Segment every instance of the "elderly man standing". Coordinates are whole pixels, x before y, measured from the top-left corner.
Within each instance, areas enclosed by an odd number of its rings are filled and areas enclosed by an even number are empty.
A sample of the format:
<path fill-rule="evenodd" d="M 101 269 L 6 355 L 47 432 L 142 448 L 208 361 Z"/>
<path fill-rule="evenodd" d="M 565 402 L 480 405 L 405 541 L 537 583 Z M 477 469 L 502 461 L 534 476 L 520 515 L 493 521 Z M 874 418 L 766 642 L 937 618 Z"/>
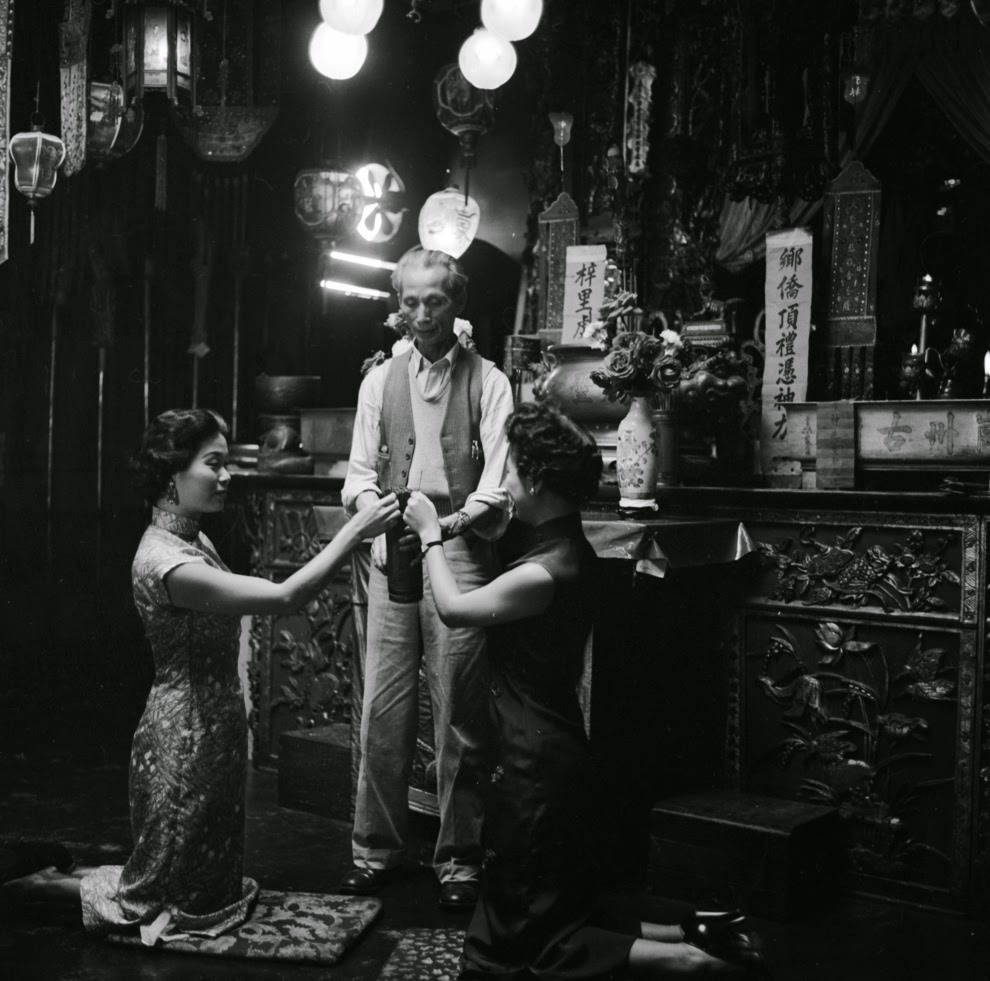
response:
<path fill-rule="evenodd" d="M 402 256 L 391 279 L 412 334 L 413 348 L 372 369 L 361 384 L 343 500 L 346 507 L 361 509 L 389 490 L 418 489 L 432 499 L 441 517 L 442 545 L 462 591 L 483 585 L 496 574 L 491 530 L 504 526 L 509 500 L 501 485 L 507 457 L 505 422 L 513 407 L 509 380 L 494 364 L 458 343 L 453 326 L 466 301 L 467 277 L 458 261 L 445 253 L 415 247 Z M 484 632 L 479 628 L 447 627 L 438 618 L 426 572 L 421 601 L 399 604 L 389 598 L 384 566 L 384 538 L 373 543 L 368 595 L 367 657 L 360 739 L 361 750 L 352 845 L 354 867 L 342 880 L 339 891 L 358 894 L 376 893 L 402 860 L 406 837 L 408 784 L 415 747 L 419 666 L 422 657 L 430 693 L 434 721 L 440 826 L 434 857 L 443 908 L 471 909 L 477 897 L 481 858 L 480 835 L 481 814 L 477 765 L 487 719 L 487 676 Z"/>

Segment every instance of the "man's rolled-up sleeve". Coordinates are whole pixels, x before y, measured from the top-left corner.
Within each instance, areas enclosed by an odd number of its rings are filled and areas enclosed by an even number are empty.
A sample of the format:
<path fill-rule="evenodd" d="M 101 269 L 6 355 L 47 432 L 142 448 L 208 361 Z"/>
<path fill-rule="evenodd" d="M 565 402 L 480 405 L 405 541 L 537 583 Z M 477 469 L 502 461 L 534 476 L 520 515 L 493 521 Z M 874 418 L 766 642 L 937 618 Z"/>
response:
<path fill-rule="evenodd" d="M 509 446 L 506 430 L 506 423 L 514 407 L 510 381 L 499 368 L 492 368 L 486 376 L 482 385 L 480 432 L 485 464 L 476 490 L 467 496 L 467 502 L 476 501 L 487 505 L 492 513 L 484 519 L 472 522 L 472 531 L 485 538 L 494 538 L 500 536 L 508 522 L 511 499 L 502 485 L 506 469 Z"/>
<path fill-rule="evenodd" d="M 378 481 L 377 464 L 380 436 L 380 423 L 385 374 L 388 368 L 386 364 L 376 366 L 365 378 L 360 386 L 347 472 L 342 490 L 342 504 L 350 512 L 355 512 L 357 499 L 364 491 L 371 491 L 380 496 L 381 492 Z"/>

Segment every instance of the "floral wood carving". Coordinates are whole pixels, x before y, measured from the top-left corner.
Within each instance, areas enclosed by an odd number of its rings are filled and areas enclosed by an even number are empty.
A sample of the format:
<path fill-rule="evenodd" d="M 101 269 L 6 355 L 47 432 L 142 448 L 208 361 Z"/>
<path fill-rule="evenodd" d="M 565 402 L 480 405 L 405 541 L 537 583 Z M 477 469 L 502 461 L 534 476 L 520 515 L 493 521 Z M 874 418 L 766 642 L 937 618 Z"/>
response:
<path fill-rule="evenodd" d="M 797 637 L 780 624 L 775 625 L 764 649 L 748 655 L 763 660 L 758 682 L 766 698 L 780 707 L 780 724 L 786 734 L 766 755 L 786 770 L 799 759 L 808 774 L 798 786 L 801 797 L 836 807 L 854 829 L 850 859 L 857 872 L 909 878 L 925 855 L 951 866 L 950 856 L 912 834 L 911 820 L 919 799 L 927 792 L 952 783 L 953 777 L 927 778 L 933 760 L 931 724 L 922 707 L 923 703 L 956 702 L 956 684 L 946 648 L 925 646 L 921 632 L 899 671 L 878 642 L 857 639 L 856 626 L 821 620 L 815 631 L 815 648 L 801 650 Z"/>
<path fill-rule="evenodd" d="M 278 695 L 272 699 L 271 709 L 286 705 L 295 714 L 296 722 L 303 727 L 350 721 L 351 668 L 354 646 L 352 603 L 346 591 L 337 593 L 325 592 L 304 609 L 309 629 L 307 636 L 299 636 L 287 629 L 279 630 L 270 651 L 287 673 Z"/>
<path fill-rule="evenodd" d="M 856 546 L 864 528 L 855 527 L 837 536 L 832 544 L 819 541 L 814 525 L 802 528 L 797 544 L 791 539 L 781 542 L 758 542 L 758 550 L 764 565 L 776 568 L 776 583 L 771 599 L 808 605 L 840 604 L 859 607 L 879 606 L 886 611 L 917 612 L 949 611 L 950 605 L 936 592 L 943 583 L 960 589 L 960 574 L 950 568 L 944 556 L 951 539 L 942 535 L 936 536 L 934 548 L 929 548 L 924 531 L 917 529 L 909 531 L 905 541 L 888 545 L 877 544 L 857 551 Z"/>
<path fill-rule="evenodd" d="M 234 535 L 248 544 L 250 550 L 249 567 L 253 576 L 258 574 L 263 562 L 264 535 L 263 530 L 264 498 L 261 494 L 248 493 L 240 500 L 235 502 L 234 513 Z"/>
<path fill-rule="evenodd" d="M 316 555 L 321 548 L 316 521 L 311 504 L 289 505 L 280 501 L 280 506 L 274 510 L 274 518 L 275 560 L 301 565 Z"/>

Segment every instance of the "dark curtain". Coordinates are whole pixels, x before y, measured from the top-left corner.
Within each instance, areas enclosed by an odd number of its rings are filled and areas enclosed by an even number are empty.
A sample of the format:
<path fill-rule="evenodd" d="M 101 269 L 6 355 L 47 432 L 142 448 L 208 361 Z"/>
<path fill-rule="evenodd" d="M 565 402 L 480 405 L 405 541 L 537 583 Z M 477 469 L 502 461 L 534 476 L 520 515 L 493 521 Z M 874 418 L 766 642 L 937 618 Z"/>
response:
<path fill-rule="evenodd" d="M 981 158 L 990 162 L 990 34 L 971 17 L 961 14 L 950 20 L 935 18 L 922 24 L 902 25 L 877 30 L 875 67 L 868 95 L 856 123 L 854 156 L 862 159 L 883 131 L 912 75 L 916 76 L 937 105 Z"/>
<path fill-rule="evenodd" d="M 843 156 L 842 168 L 852 159 L 864 159 L 883 133 L 913 75 L 917 78 L 938 106 L 980 157 L 990 163 L 990 31 L 980 26 L 967 10 L 950 19 L 935 18 L 922 22 L 882 22 L 876 27 L 871 81 L 867 98 L 858 109 L 852 146 Z M 772 206 L 749 199 L 734 201 L 726 199 L 720 219 L 720 241 L 715 261 L 729 272 L 737 272 L 753 262 L 762 260 L 765 253 L 764 235 L 771 229 Z M 788 217 L 792 225 L 806 225 L 818 211 L 822 201 L 808 202 L 797 200 Z"/>

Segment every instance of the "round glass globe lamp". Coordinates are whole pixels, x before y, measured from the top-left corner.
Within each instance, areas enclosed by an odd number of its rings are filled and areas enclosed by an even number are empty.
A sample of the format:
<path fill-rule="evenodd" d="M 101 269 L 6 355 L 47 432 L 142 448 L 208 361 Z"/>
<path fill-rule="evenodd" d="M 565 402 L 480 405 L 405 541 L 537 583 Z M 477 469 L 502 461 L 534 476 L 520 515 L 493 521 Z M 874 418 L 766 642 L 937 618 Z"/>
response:
<path fill-rule="evenodd" d="M 326 23 L 321 23 L 314 31 L 309 47 L 309 57 L 315 69 L 328 78 L 342 80 L 351 78 L 361 69 L 367 54 L 367 41 L 363 35 L 349 34 L 336 30 Z"/>
<path fill-rule="evenodd" d="M 334 29 L 344 33 L 362 35 L 369 33 L 375 26 L 383 11 L 384 0 L 320 0 L 319 8 L 322 19 Z"/>
<path fill-rule="evenodd" d="M 485 28 L 478 28 L 462 45 L 459 52 L 458 64 L 463 75 L 471 84 L 480 89 L 493 89 L 503 85 L 512 75 L 517 65 L 517 57 L 513 44 Z"/>
<path fill-rule="evenodd" d="M 543 7 L 543 0 L 482 0 L 481 9 L 481 19 L 485 27 L 497 35 L 509 41 L 516 41 L 526 38 L 534 32 L 541 18 Z"/>

